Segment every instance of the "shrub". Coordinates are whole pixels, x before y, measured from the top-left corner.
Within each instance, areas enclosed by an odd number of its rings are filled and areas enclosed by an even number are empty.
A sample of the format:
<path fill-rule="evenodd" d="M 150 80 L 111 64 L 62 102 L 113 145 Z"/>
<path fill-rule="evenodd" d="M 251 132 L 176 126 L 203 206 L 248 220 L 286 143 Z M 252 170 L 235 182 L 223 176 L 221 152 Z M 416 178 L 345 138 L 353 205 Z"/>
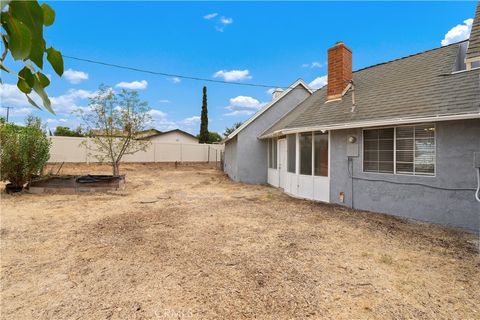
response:
<path fill-rule="evenodd" d="M 51 143 L 44 132 L 41 128 L 38 122 L 31 122 L 24 126 L 20 126 L 9 123 L 0 123 L 0 164 L 1 180 L 10 182 L 13 187 L 22 187 L 32 179 L 36 175 L 40 174 L 45 164 L 49 158 L 49 150 Z"/>

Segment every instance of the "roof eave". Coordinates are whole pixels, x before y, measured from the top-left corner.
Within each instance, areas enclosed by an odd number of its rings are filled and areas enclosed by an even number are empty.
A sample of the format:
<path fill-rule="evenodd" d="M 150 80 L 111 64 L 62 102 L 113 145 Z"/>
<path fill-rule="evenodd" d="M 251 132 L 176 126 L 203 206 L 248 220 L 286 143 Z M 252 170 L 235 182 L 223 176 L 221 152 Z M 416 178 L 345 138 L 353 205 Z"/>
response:
<path fill-rule="evenodd" d="M 225 142 L 226 142 L 233 138 L 241 131 L 257 118 L 262 114 L 269 109 L 279 101 L 296 87 L 301 84 L 310 94 L 310 96 L 313 92 L 311 88 L 301 79 L 299 79 L 293 83 L 288 89 L 284 91 L 274 100 L 273 100 L 257 112 L 229 135 L 225 138 Z"/>

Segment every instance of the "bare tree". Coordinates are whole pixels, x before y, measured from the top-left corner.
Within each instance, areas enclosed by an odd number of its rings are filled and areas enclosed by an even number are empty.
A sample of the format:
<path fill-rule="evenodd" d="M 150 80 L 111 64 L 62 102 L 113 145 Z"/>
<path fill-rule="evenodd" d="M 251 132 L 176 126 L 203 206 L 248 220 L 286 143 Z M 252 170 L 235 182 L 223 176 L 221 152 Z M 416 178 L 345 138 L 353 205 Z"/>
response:
<path fill-rule="evenodd" d="M 79 115 L 90 137 L 90 141 L 94 144 L 85 142 L 89 155 L 93 155 L 99 162 L 107 162 L 111 164 L 113 175 L 119 175 L 119 167 L 121 159 L 124 155 L 133 154 L 140 151 L 145 151 L 151 142 L 147 140 L 136 139 L 139 132 L 144 131 L 146 126 L 152 122 L 147 102 L 141 101 L 137 92 L 123 89 L 120 93 L 116 93 L 110 88 L 102 85 L 99 90 L 90 100 L 89 108 L 86 110 L 78 110 Z"/>

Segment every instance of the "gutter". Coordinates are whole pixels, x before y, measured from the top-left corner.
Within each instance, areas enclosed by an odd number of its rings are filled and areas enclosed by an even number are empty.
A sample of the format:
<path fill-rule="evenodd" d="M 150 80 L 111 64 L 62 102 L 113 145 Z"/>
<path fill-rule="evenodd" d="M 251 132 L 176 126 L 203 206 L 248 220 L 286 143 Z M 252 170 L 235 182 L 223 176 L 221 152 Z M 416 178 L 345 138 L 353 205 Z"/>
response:
<path fill-rule="evenodd" d="M 339 124 L 333 124 L 321 126 L 315 126 L 292 128 L 286 128 L 264 135 L 257 137 L 260 139 L 270 138 L 275 136 L 296 133 L 314 131 L 319 131 L 336 130 L 358 128 L 382 126 L 428 122 L 450 121 L 455 120 L 480 119 L 480 112 L 474 113 L 448 115 L 439 115 L 431 117 L 407 118 L 397 118 L 385 120 L 375 120 L 369 121 L 351 122 Z"/>

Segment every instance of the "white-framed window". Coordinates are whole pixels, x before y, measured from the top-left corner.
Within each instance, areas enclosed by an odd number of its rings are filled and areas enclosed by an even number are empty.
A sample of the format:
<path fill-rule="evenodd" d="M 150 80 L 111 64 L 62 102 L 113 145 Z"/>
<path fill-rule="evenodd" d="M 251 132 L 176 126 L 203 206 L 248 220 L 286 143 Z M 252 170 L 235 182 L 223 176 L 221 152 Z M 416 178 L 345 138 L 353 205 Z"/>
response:
<path fill-rule="evenodd" d="M 435 124 L 421 124 L 419 125 L 411 125 L 374 129 L 363 129 L 363 171 L 368 172 L 398 174 L 415 175 L 435 175 L 435 166 L 436 158 L 435 151 L 436 147 L 435 136 Z"/>
<path fill-rule="evenodd" d="M 273 169 L 277 169 L 277 138 L 271 138 L 273 139 L 268 139 L 268 155 L 269 165 L 268 167 Z"/>

